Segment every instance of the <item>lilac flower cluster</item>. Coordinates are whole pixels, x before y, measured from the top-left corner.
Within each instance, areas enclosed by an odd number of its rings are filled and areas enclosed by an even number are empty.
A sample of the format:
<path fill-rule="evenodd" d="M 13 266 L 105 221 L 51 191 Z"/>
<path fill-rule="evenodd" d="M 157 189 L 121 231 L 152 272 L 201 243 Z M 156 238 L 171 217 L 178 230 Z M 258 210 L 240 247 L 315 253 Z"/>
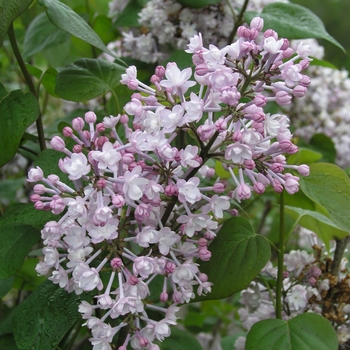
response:
<path fill-rule="evenodd" d="M 117 54 L 124 57 L 129 56 L 145 62 L 158 62 L 163 60 L 168 57 L 169 46 L 175 50 L 180 49 L 184 49 L 189 39 L 199 32 L 203 35 L 205 45 L 215 42 L 217 47 L 222 48 L 227 44 L 239 12 L 244 4 L 244 0 L 223 0 L 211 5 L 201 8 L 193 8 L 183 6 L 175 0 L 149 0 L 138 15 L 138 22 L 141 28 L 126 27 L 121 30 L 124 39 L 109 43 L 108 47 Z M 276 1 L 277 0 L 250 0 L 247 7 L 247 11 L 256 11 L 261 12 L 264 6 Z M 128 1 L 110 1 L 111 18 L 115 18 L 116 14 L 120 14 Z M 286 0 L 279 0 L 279 2 L 286 2 Z"/>
<path fill-rule="evenodd" d="M 264 21 L 260 18 L 253 18 L 250 27 L 239 27 L 239 40 L 221 50 L 211 44 L 208 49 L 203 46 L 200 35 L 193 37 L 186 51 L 192 53 L 195 70 L 193 81 L 191 68 L 180 70 L 176 63 L 169 63 L 166 68 L 159 65 L 151 79 L 153 88 L 138 80 L 136 66 L 128 67 L 120 82 L 137 91 L 124 107 L 126 114 L 104 118 L 102 123 L 98 123 L 95 113 L 87 112 L 84 119 L 75 117 L 71 126 L 63 128 L 63 135 L 74 143 L 72 150 L 68 149 L 64 140 L 56 135 L 51 141 L 52 148 L 67 155 L 58 162 L 60 168 L 74 185 L 66 185 L 55 173 L 45 177 L 39 166 L 29 171 L 28 182 L 42 182 L 35 185 L 31 199 L 37 209 L 63 215 L 57 222 L 48 222 L 42 231 L 44 257 L 35 270 L 69 292 L 95 291 L 96 304 L 81 303 L 79 310 L 92 334 L 91 342 L 95 349 L 109 349 L 114 336 L 124 326 L 128 335 L 119 349 L 124 350 L 129 343 L 133 349 L 159 349 L 155 342 L 170 336 L 170 325 L 176 324 L 177 305 L 212 291 L 208 276 L 200 272 L 198 261 L 209 261 L 211 254 L 207 246 L 215 236 L 225 212 L 233 214 L 232 204 L 251 197 L 253 191 L 261 195 L 269 184 L 277 192 L 284 190 L 292 194 L 298 191 L 298 177 L 284 170 L 289 169 L 298 171 L 302 175 L 308 175 L 310 169 L 305 165 L 287 165 L 285 154 L 294 154 L 298 148 L 292 143 L 288 117 L 284 115 L 265 113 L 263 108 L 270 100 L 282 105 L 290 104 L 292 96 L 303 97 L 310 82 L 302 72 L 309 64 L 308 47 L 300 43 L 295 57 L 287 39 L 280 39 L 272 29 L 261 33 Z M 216 175 L 214 169 L 205 164 L 210 159 L 221 161 L 232 179 L 229 186 Z M 150 285 L 155 278 L 161 281 L 162 287 L 158 292 L 158 298 L 166 307 L 149 303 Z M 184 132 L 193 135 L 194 144 L 180 144 Z M 164 317 L 157 321 L 149 318 L 148 310 L 162 312 Z M 106 275 L 107 286 L 101 280 Z M 131 128 L 128 115 L 133 117 Z M 100 319 L 94 312 L 98 308 Z"/>

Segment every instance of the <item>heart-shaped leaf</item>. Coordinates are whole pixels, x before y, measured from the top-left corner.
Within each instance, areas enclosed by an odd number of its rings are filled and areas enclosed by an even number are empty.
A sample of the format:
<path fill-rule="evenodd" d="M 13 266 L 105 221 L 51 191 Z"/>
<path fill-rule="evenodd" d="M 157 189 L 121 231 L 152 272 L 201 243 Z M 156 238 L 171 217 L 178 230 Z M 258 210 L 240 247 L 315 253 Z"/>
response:
<path fill-rule="evenodd" d="M 270 246 L 266 239 L 261 235 L 255 234 L 250 223 L 243 218 L 237 217 L 227 220 L 219 231 L 217 236 L 209 247 L 212 254 L 210 261 L 200 263 L 200 271 L 208 275 L 208 280 L 213 283 L 212 290 L 207 296 L 202 296 L 195 299 L 202 300 L 221 299 L 229 296 L 247 287 L 250 283 L 267 263 L 270 257 Z"/>
<path fill-rule="evenodd" d="M 23 92 L 20 90 L 14 90 L 3 98 L 0 103 L 0 150 L 1 148 L 0 157 L 0 167 L 2 166 L 12 159 L 16 153 L 21 141 L 23 134 L 30 125 L 35 122 L 39 115 L 39 107 L 38 102 L 34 95 L 28 92 Z"/>
<path fill-rule="evenodd" d="M 272 29 L 276 31 L 280 37 L 284 37 L 290 39 L 298 39 L 315 38 L 324 39 L 332 43 L 336 46 L 345 51 L 341 44 L 336 41 L 332 36 L 328 34 L 321 19 L 310 10 L 302 6 L 296 4 L 290 3 L 275 2 L 264 7 L 263 11 L 259 14 L 252 12 L 245 12 L 245 21 L 250 22 L 253 17 L 258 16 L 262 17 L 264 20 L 264 30 L 268 29 Z"/>
<path fill-rule="evenodd" d="M 332 326 L 328 320 L 322 316 L 314 313 L 304 313 L 286 321 L 278 319 L 268 319 L 260 321 L 253 326 L 247 336 L 246 346 L 246 350 L 298 350 L 308 350 L 312 349 L 323 350 L 338 350 L 338 341 L 337 336 Z"/>
<path fill-rule="evenodd" d="M 62 98 L 68 100 L 78 102 L 87 101 L 102 95 L 112 90 L 120 84 L 121 74 L 125 72 L 125 68 L 115 63 L 100 59 L 88 59 L 84 58 L 76 61 L 72 64 L 64 68 L 57 76 L 55 93 Z"/>
<path fill-rule="evenodd" d="M 33 0 L 0 0 L 0 47 L 1 47 L 4 39 L 12 22 L 19 16 L 29 7 Z"/>
<path fill-rule="evenodd" d="M 350 226 L 350 218 L 349 214 L 350 210 L 350 179 L 344 171 L 336 165 L 327 163 L 315 163 L 310 166 L 310 176 L 300 178 L 300 187 L 304 194 L 327 210 L 330 218 L 339 228 L 345 231 L 348 231 Z"/>

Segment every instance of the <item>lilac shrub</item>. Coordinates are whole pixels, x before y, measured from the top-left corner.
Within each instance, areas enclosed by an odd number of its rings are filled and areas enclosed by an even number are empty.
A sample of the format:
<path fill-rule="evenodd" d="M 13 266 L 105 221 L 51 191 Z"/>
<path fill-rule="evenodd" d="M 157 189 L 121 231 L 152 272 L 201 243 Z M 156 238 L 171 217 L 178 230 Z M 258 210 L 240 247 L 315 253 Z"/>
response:
<path fill-rule="evenodd" d="M 78 308 L 92 334 L 91 341 L 94 349 L 111 349 L 110 343 L 117 332 L 122 329 L 125 336 L 118 350 L 123 350 L 129 345 L 135 349 L 159 349 L 155 342 L 170 336 L 170 326 L 175 325 L 180 304 L 187 303 L 196 297 L 210 293 L 212 285 L 207 275 L 200 271 L 200 261 L 208 261 L 212 255 L 208 247 L 215 237 L 225 215 L 236 215 L 235 203 L 251 198 L 252 192 L 262 194 L 269 185 L 277 194 L 285 190 L 290 194 L 297 192 L 299 178 L 296 174 L 308 176 L 309 166 L 287 164 L 286 156 L 299 150 L 293 143 L 287 115 L 265 113 L 264 108 L 271 101 L 283 106 L 291 103 L 293 97 L 303 97 L 310 82 L 303 72 L 309 65 L 309 47 L 300 43 L 295 55 L 287 39 L 280 38 L 272 29 L 262 32 L 263 20 L 257 17 L 252 20 L 249 27 L 238 27 L 238 40 L 220 49 L 213 45 L 204 48 L 200 33 L 192 38 L 186 52 L 191 54 L 195 66 L 194 79 L 191 68 L 180 70 L 175 62 L 157 67 L 149 86 L 138 80 L 136 66 L 128 67 L 120 82 L 136 92 L 124 108 L 126 114 L 106 117 L 99 123 L 94 112 L 87 112 L 84 118 L 74 118 L 72 126 L 63 128 L 63 134 L 73 145 L 70 151 L 62 138 L 55 136 L 51 141 L 51 146 L 66 155 L 57 165 L 73 184 L 66 184 L 55 174 L 45 176 L 39 166 L 29 171 L 28 181 L 37 182 L 31 199 L 36 209 L 51 211 L 61 217 L 57 220 L 48 222 L 42 231 L 44 259 L 35 268 L 40 275 L 49 275 L 50 280 L 68 292 L 93 292 L 97 301 L 93 304 L 83 301 Z M 228 184 L 218 177 L 213 168 L 208 165 L 209 160 L 220 161 L 231 178 Z M 192 143 L 180 143 L 185 133 L 192 136 Z M 162 318 L 155 320 L 149 315 L 156 310 L 162 314 Z M 152 283 L 156 279 L 163 286 L 158 290 L 154 289 Z M 158 303 L 148 302 L 151 297 Z"/>

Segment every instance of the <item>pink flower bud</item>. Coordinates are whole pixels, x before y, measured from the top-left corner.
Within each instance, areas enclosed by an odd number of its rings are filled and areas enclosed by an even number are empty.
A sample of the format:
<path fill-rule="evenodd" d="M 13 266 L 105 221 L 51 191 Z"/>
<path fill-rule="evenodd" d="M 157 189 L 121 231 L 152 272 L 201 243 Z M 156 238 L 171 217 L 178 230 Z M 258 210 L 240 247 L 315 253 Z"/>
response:
<path fill-rule="evenodd" d="M 38 194 L 32 194 L 30 197 L 30 201 L 33 203 L 35 203 L 41 200 L 41 196 Z"/>
<path fill-rule="evenodd" d="M 107 142 L 109 141 L 107 137 L 105 136 L 101 136 L 97 138 L 95 142 L 95 144 L 99 147 L 97 148 L 102 149 L 103 145 Z"/>
<path fill-rule="evenodd" d="M 291 57 L 293 54 L 294 53 L 292 48 L 288 48 L 286 49 L 282 52 L 282 55 L 284 59 Z"/>
<path fill-rule="evenodd" d="M 218 182 L 213 185 L 214 191 L 214 192 L 218 194 L 219 193 L 223 193 L 225 191 L 225 187 L 226 187 L 222 182 Z"/>
<path fill-rule="evenodd" d="M 116 269 L 120 268 L 123 264 L 121 259 L 119 258 L 113 258 L 110 263 L 112 268 L 115 269 Z"/>
<path fill-rule="evenodd" d="M 45 186 L 41 184 L 36 184 L 33 189 L 35 194 L 41 195 L 45 193 Z"/>
<path fill-rule="evenodd" d="M 285 91 L 278 91 L 275 96 L 276 100 L 276 103 L 282 106 L 290 104 L 292 97 Z"/>
<path fill-rule="evenodd" d="M 255 164 L 254 160 L 250 159 L 248 159 L 244 161 L 244 165 L 246 169 L 251 170 L 253 170 L 255 168 Z"/>
<path fill-rule="evenodd" d="M 253 189 L 256 193 L 261 194 L 265 192 L 265 187 L 262 183 L 258 182 L 256 182 L 253 187 Z"/>
<path fill-rule="evenodd" d="M 104 179 L 99 179 L 97 182 L 97 187 L 101 189 L 105 188 L 106 186 L 106 180 Z"/>
<path fill-rule="evenodd" d="M 83 128 L 85 124 L 84 120 L 80 117 L 79 117 L 72 119 L 72 125 L 73 129 L 77 131 L 81 131 Z"/>
<path fill-rule="evenodd" d="M 28 174 L 28 178 L 27 181 L 30 182 L 34 182 L 41 181 L 44 177 L 42 169 L 40 167 L 36 167 L 31 169 Z"/>
<path fill-rule="evenodd" d="M 112 197 L 112 201 L 113 205 L 117 208 L 122 208 L 125 203 L 125 202 L 124 198 L 120 195 L 117 195 Z"/>
<path fill-rule="evenodd" d="M 75 145 L 74 145 L 72 150 L 74 154 L 75 153 L 81 153 L 82 151 L 82 146 L 77 144 Z"/>
<path fill-rule="evenodd" d="M 97 118 L 95 113 L 91 111 L 89 111 L 85 113 L 85 117 L 84 118 L 86 122 L 90 124 L 91 123 L 95 123 Z"/>
<path fill-rule="evenodd" d="M 123 124 L 127 124 L 129 120 L 129 118 L 126 114 L 122 114 L 120 118 L 120 122 Z"/>
<path fill-rule="evenodd" d="M 215 128 L 217 132 L 222 132 L 226 131 L 227 127 L 227 123 L 225 119 L 221 117 L 215 122 Z"/>
<path fill-rule="evenodd" d="M 284 168 L 282 164 L 280 163 L 273 163 L 270 167 L 271 170 L 276 173 L 280 173 L 283 172 Z"/>
<path fill-rule="evenodd" d="M 104 131 L 105 131 L 105 127 L 103 123 L 98 123 L 96 126 L 96 131 L 100 133 Z"/>
<path fill-rule="evenodd" d="M 163 66 L 157 66 L 155 70 L 155 74 L 161 79 L 163 79 L 165 75 L 165 67 Z"/>
<path fill-rule="evenodd" d="M 57 185 L 58 181 L 60 180 L 58 176 L 54 174 L 50 174 L 47 178 L 53 185 Z"/>
<path fill-rule="evenodd" d="M 299 64 L 301 66 L 301 70 L 303 70 L 307 69 L 310 65 L 310 61 L 305 59 L 304 59 L 300 61 Z"/>
<path fill-rule="evenodd" d="M 267 101 L 266 102 L 266 97 L 262 95 L 256 95 L 254 99 L 254 104 L 258 107 L 262 107 L 266 105 Z"/>
<path fill-rule="evenodd" d="M 50 144 L 54 150 L 63 152 L 64 151 L 66 146 L 64 141 L 61 137 L 57 136 L 54 136 L 50 142 Z"/>
<path fill-rule="evenodd" d="M 255 17 L 251 20 L 250 25 L 250 27 L 255 29 L 260 32 L 261 31 L 262 31 L 264 25 L 264 21 L 263 18 L 259 17 Z"/>
<path fill-rule="evenodd" d="M 264 32 L 264 36 L 265 38 L 272 37 L 276 40 L 278 39 L 278 35 L 274 30 L 270 29 L 269 29 Z"/>
<path fill-rule="evenodd" d="M 300 85 L 307 87 L 311 84 L 311 79 L 306 75 L 302 75 L 302 77 L 300 81 L 299 82 Z"/>
<path fill-rule="evenodd" d="M 132 275 L 130 277 L 129 275 L 128 282 L 129 284 L 133 286 L 137 285 L 139 282 L 138 278 L 136 276 Z"/>
<path fill-rule="evenodd" d="M 170 274 L 174 272 L 176 267 L 176 265 L 172 262 L 168 261 L 165 266 L 165 270 L 167 274 Z"/>
<path fill-rule="evenodd" d="M 71 128 L 67 126 L 63 128 L 63 135 L 66 137 L 71 137 L 73 135 L 73 131 L 72 128 Z"/>
<path fill-rule="evenodd" d="M 208 280 L 208 276 L 204 273 L 200 273 L 198 274 L 198 278 L 199 278 L 201 282 L 207 282 Z"/>
<path fill-rule="evenodd" d="M 202 249 L 199 249 L 199 258 L 203 261 L 209 261 L 211 257 L 211 253 L 208 249 L 204 248 L 200 248 Z"/>
<path fill-rule="evenodd" d="M 201 237 L 198 241 L 198 246 L 202 248 L 205 247 L 207 247 L 208 241 L 204 238 Z"/>
<path fill-rule="evenodd" d="M 146 347 L 149 343 L 148 339 L 142 336 L 140 336 L 139 339 L 139 343 L 141 347 L 142 348 Z"/>
<path fill-rule="evenodd" d="M 40 201 L 38 201 L 34 204 L 34 208 L 37 210 L 44 210 L 44 203 Z"/>
<path fill-rule="evenodd" d="M 284 51 L 288 49 L 289 47 L 289 40 L 285 38 L 283 38 L 283 43 L 280 49 Z"/>
<path fill-rule="evenodd" d="M 199 76 L 203 76 L 207 74 L 208 72 L 208 68 L 206 64 L 204 63 L 197 65 L 195 69 L 196 74 Z"/>
<path fill-rule="evenodd" d="M 310 172 L 310 170 L 309 166 L 308 166 L 304 164 L 299 166 L 298 165 L 297 171 L 298 171 L 300 175 L 304 176 L 308 176 Z"/>
<path fill-rule="evenodd" d="M 301 85 L 298 85 L 293 88 L 293 94 L 296 98 L 300 98 L 303 97 L 306 93 L 307 92 L 307 88 L 306 87 Z"/>
<path fill-rule="evenodd" d="M 240 142 L 242 139 L 242 135 L 241 131 L 235 131 L 232 136 L 232 140 L 236 142 Z"/>
<path fill-rule="evenodd" d="M 160 295 L 160 301 L 165 302 L 168 300 L 168 293 L 164 292 L 163 291 Z"/>
<path fill-rule="evenodd" d="M 150 81 L 152 84 L 155 84 L 160 82 L 159 76 L 158 78 L 156 75 L 152 75 Z"/>

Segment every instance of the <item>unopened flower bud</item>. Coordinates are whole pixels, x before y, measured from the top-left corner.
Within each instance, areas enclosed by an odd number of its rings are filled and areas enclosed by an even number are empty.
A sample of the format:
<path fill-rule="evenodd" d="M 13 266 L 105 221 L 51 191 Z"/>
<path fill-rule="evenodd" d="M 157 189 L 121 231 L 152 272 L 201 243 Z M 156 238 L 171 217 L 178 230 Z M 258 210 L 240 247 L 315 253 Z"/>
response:
<path fill-rule="evenodd" d="M 73 129 L 77 131 L 81 131 L 83 128 L 85 124 L 84 120 L 80 117 L 79 117 L 72 119 L 72 125 Z"/>
<path fill-rule="evenodd" d="M 50 144 L 54 150 L 62 152 L 64 151 L 66 146 L 64 141 L 61 137 L 57 136 L 55 136 L 51 139 Z"/>
<path fill-rule="evenodd" d="M 82 151 L 82 146 L 77 144 L 75 145 L 74 145 L 72 150 L 74 154 L 75 153 L 81 153 Z"/>
<path fill-rule="evenodd" d="M 168 293 L 164 292 L 163 291 L 160 295 L 160 301 L 165 302 L 168 300 Z"/>
<path fill-rule="evenodd" d="M 214 191 L 214 192 L 218 194 L 219 193 L 223 193 L 225 191 L 225 187 L 226 187 L 222 182 L 218 182 L 213 185 Z"/>
<path fill-rule="evenodd" d="M 250 25 L 250 27 L 255 29 L 259 31 L 259 32 L 262 31 L 264 25 L 264 21 L 263 18 L 259 17 L 255 17 L 251 20 Z"/>
<path fill-rule="evenodd" d="M 123 264 L 121 259 L 119 258 L 113 258 L 110 263 L 112 268 L 115 269 L 120 268 Z"/>
<path fill-rule="evenodd" d="M 71 137 L 73 135 L 73 131 L 72 128 L 71 128 L 67 126 L 63 128 L 63 135 L 66 137 Z"/>
<path fill-rule="evenodd" d="M 310 172 L 310 170 L 309 166 L 308 166 L 304 164 L 299 166 L 298 165 L 297 171 L 298 171 L 300 175 L 304 176 L 308 176 Z"/>
<path fill-rule="evenodd" d="M 95 123 L 97 118 L 95 113 L 91 111 L 87 111 L 89 112 L 86 112 L 84 118 L 86 122 L 90 124 L 91 123 Z"/>

